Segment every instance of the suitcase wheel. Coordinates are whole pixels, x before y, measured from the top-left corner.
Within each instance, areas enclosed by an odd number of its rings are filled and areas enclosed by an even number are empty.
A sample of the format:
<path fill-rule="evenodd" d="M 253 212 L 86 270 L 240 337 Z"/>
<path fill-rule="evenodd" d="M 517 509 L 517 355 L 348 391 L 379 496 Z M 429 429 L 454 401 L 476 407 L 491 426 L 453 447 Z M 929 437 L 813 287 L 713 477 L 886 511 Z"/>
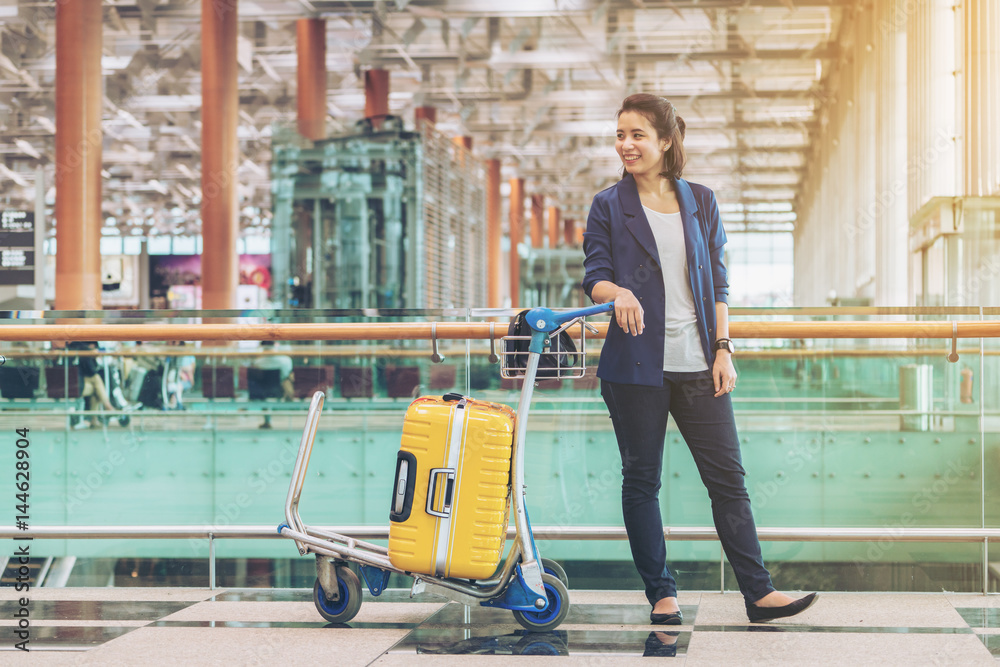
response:
<path fill-rule="evenodd" d="M 338 600 L 332 601 L 327 599 L 318 579 L 314 585 L 313 595 L 315 606 L 322 617 L 330 623 L 345 623 L 354 618 L 360 609 L 362 601 L 362 588 L 360 580 L 354 572 L 346 567 L 337 567 L 336 572 L 340 596 Z"/>
<path fill-rule="evenodd" d="M 563 621 L 568 613 L 570 604 L 568 590 L 559 578 L 546 572 L 542 576 L 544 586 L 549 603 L 548 608 L 541 612 L 513 611 L 513 615 L 520 625 L 532 632 L 547 632 L 559 626 Z"/>

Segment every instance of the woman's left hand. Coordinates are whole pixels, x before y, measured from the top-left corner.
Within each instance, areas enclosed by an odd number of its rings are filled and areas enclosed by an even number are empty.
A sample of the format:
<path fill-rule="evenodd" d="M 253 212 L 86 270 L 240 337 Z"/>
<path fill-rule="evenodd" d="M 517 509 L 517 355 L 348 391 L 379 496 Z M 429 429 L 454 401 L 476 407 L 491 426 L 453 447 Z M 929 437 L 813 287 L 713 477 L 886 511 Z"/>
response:
<path fill-rule="evenodd" d="M 715 397 L 719 397 L 725 394 L 729 393 L 735 389 L 737 374 L 731 358 L 731 354 L 726 351 L 720 350 L 716 356 L 713 369 L 713 376 L 716 390 Z"/>

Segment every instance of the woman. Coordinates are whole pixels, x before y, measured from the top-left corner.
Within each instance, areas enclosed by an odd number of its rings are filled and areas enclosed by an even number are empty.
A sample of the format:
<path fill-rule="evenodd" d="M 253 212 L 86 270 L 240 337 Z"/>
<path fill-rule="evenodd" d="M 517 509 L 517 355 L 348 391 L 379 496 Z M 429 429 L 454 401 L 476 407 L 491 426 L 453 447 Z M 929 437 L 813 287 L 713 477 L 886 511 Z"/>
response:
<path fill-rule="evenodd" d="M 814 602 L 815 594 L 796 600 L 775 590 L 764 565 L 749 502 L 730 396 L 736 384 L 732 342 L 728 337 L 728 285 L 722 257 L 726 239 L 713 191 L 682 179 L 684 123 L 667 100 L 647 93 L 627 97 L 618 113 L 616 149 L 625 168 L 620 183 L 594 196 L 584 240 L 586 274 L 583 287 L 595 303 L 614 302 L 615 316 L 598 363 L 603 395 L 614 426 L 623 464 L 623 515 L 635 564 L 643 580 L 653 623 L 674 625 L 682 622 L 673 578 L 668 569 L 658 497 L 668 412 L 672 414 L 691 452 L 711 498 L 715 526 L 728 559 L 733 568 L 751 621 L 764 621 L 798 614 Z"/>

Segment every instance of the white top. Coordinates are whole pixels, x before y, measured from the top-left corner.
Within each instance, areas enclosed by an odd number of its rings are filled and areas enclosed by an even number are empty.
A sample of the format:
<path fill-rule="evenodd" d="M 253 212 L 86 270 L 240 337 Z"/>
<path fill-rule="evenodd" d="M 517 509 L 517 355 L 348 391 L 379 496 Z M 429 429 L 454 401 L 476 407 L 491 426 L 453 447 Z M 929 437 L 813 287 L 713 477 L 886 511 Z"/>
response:
<path fill-rule="evenodd" d="M 701 345 L 694 302 L 689 280 L 686 246 L 681 216 L 680 212 L 667 214 L 660 213 L 643 206 L 648 221 L 655 239 L 664 282 L 665 304 L 665 327 L 663 371 L 692 372 L 708 370 L 708 365 Z"/>

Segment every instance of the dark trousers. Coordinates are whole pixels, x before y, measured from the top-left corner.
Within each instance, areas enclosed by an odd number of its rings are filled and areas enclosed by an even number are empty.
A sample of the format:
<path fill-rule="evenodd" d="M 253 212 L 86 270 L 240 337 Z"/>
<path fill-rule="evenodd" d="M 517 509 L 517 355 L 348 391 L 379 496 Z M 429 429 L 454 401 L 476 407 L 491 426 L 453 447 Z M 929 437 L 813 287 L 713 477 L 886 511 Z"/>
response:
<path fill-rule="evenodd" d="M 746 489 L 731 400 L 728 394 L 716 398 L 711 371 L 692 373 L 664 372 L 664 384 L 660 388 L 602 381 L 602 395 L 609 409 L 621 454 L 623 475 L 622 500 L 624 520 L 635 565 L 644 582 L 647 599 L 654 605 L 659 599 L 676 596 L 676 583 L 666 564 L 666 550 L 658 496 L 661 485 L 661 473 L 668 412 L 672 415 L 693 456 L 710 498 L 715 526 L 726 556 L 734 570 L 742 594 L 748 605 L 774 591 L 769 574 L 762 562 L 761 551 Z"/>

